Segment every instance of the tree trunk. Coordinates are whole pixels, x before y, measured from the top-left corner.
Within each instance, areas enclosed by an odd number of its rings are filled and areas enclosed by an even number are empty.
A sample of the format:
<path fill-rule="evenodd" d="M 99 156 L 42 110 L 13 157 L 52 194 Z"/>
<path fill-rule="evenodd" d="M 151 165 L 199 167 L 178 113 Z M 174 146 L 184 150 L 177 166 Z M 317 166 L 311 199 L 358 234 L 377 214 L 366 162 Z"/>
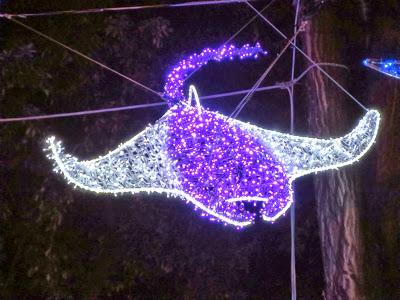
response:
<path fill-rule="evenodd" d="M 348 299 L 364 299 L 361 288 L 362 279 L 361 264 L 361 251 L 362 247 L 359 222 L 359 178 L 354 167 L 349 166 L 338 170 L 334 170 L 320 173 L 314 177 L 315 196 L 317 203 L 317 208 L 325 281 L 324 297 L 329 300 Z M 319 137 L 327 137 L 338 136 L 348 131 L 352 124 L 348 122 L 348 115 L 346 107 L 351 105 L 346 95 L 342 92 L 319 71 L 315 69 L 307 77 L 308 97 L 308 118 L 312 136 Z M 315 62 L 340 62 L 344 60 L 343 46 L 345 42 L 335 27 L 338 21 L 334 9 L 325 9 L 308 21 L 304 32 L 302 41 L 307 53 Z M 339 80 L 342 85 L 346 82 L 342 79 L 350 75 L 345 71 L 333 68 L 328 70 L 331 75 Z"/>
<path fill-rule="evenodd" d="M 382 122 L 376 145 L 377 152 L 375 164 L 376 168 L 375 177 L 370 180 L 370 186 L 366 201 L 365 224 L 366 258 L 368 262 L 365 267 L 369 299 L 400 299 L 400 199 L 400 160 L 399 156 L 400 150 L 400 107 L 399 103 L 400 95 L 400 86 L 399 81 L 385 77 L 372 82 L 368 93 L 373 107 L 378 107 L 382 114 Z"/>
<path fill-rule="evenodd" d="M 400 80 L 383 75 L 373 71 L 368 71 L 368 95 L 370 106 L 379 109 L 382 115 L 381 127 L 379 131 L 375 148 L 377 153 L 374 163 L 376 170 L 369 179 L 369 188 L 366 199 L 364 234 L 365 238 L 366 254 L 365 258 L 366 284 L 368 288 L 369 299 L 400 299 L 400 175 Z M 385 2 L 377 2 L 371 5 L 371 10 L 380 11 L 379 15 L 370 19 L 371 27 L 367 34 L 370 44 L 367 54 L 371 57 L 400 58 L 399 45 L 400 33 L 398 25 L 398 14 L 400 10 L 400 4 L 396 1 L 389 4 Z"/>

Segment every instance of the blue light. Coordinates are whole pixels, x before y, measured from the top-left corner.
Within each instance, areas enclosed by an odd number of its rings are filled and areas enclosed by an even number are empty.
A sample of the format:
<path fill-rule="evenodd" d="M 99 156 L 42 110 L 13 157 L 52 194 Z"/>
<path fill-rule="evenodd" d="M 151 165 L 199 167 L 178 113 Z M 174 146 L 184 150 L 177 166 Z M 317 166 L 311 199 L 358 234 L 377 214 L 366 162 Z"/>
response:
<path fill-rule="evenodd" d="M 400 60 L 392 59 L 369 59 L 369 58 L 363 60 L 363 65 L 389 76 L 399 79 L 400 79 Z"/>

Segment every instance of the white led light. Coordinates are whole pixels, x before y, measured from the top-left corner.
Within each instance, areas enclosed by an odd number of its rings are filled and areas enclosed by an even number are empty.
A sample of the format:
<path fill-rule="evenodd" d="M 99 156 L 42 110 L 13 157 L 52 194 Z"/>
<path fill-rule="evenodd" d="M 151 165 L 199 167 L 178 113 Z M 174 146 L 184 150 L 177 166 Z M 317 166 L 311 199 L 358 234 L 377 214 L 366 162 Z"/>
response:
<path fill-rule="evenodd" d="M 233 119 L 233 123 L 257 136 L 267 147 L 269 147 L 285 166 L 292 180 L 307 174 L 330 169 L 334 169 L 351 164 L 359 160 L 369 149 L 375 141 L 379 126 L 380 116 L 378 111 L 374 110 L 369 110 L 365 116 L 360 121 L 353 131 L 343 137 L 332 139 L 321 139 L 296 136 L 263 129 L 253 125 L 239 121 Z"/>

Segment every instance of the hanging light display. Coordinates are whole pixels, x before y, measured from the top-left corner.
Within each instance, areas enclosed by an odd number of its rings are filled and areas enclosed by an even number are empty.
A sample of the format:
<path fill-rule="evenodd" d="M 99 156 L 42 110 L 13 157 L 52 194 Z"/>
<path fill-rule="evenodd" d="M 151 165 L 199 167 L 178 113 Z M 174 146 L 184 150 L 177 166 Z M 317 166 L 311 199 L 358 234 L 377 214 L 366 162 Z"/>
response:
<path fill-rule="evenodd" d="M 372 69 L 384 74 L 395 78 L 400 79 L 400 60 L 390 59 L 365 59 L 363 62 L 364 65 Z"/>
<path fill-rule="evenodd" d="M 379 113 L 374 110 L 368 111 L 353 131 L 343 137 L 332 139 L 320 139 L 295 136 L 268 130 L 230 118 L 201 106 L 196 90 L 192 85 L 189 89 L 189 98 L 185 99 L 182 88 L 186 76 L 211 60 L 231 59 L 235 56 L 244 57 L 254 57 L 264 52 L 258 44 L 254 47 L 247 46 L 238 49 L 232 46 L 225 46 L 216 50 L 207 49 L 198 55 L 193 55 L 179 63 L 168 76 L 165 92 L 171 107 L 160 119 L 126 142 L 107 154 L 92 160 L 82 161 L 64 152 L 61 142 L 52 137 L 48 138 L 48 155 L 55 163 L 55 171 L 62 173 L 69 182 L 83 189 L 99 193 L 111 193 L 115 194 L 148 192 L 161 193 L 184 199 L 211 219 L 240 227 L 253 223 L 258 214 L 266 221 L 274 221 L 286 212 L 293 201 L 292 181 L 298 177 L 314 172 L 337 168 L 353 163 L 363 156 L 373 143 L 377 133 L 379 122 Z M 245 204 L 252 204 L 258 207 L 256 211 L 247 209 Z"/>

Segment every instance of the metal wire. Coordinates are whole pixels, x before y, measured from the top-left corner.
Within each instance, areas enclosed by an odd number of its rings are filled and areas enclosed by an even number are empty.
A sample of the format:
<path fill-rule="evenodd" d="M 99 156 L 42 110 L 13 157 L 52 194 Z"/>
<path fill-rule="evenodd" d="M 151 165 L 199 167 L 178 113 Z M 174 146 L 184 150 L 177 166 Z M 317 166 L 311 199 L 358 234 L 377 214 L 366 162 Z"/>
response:
<path fill-rule="evenodd" d="M 156 102 L 156 103 L 125 106 L 110 108 L 91 110 L 87 110 L 67 113 L 63 113 L 43 115 L 39 115 L 23 117 L 5 118 L 0 118 L 0 123 L 31 121 L 56 118 L 80 116 L 120 111 L 137 109 L 154 107 L 167 105 L 167 102 Z M 296 84 L 300 80 L 315 66 L 311 65 L 299 76 L 292 81 L 286 82 L 278 83 L 274 85 L 258 88 L 254 91 L 258 92 L 265 91 L 275 89 L 286 89 L 291 86 Z M 234 96 L 248 93 L 251 89 L 241 90 L 224 93 L 215 94 L 206 96 L 200 97 L 201 100 L 208 100 Z M 335 66 L 336 67 L 347 68 L 346 66 L 333 63 L 319 63 L 319 65 Z"/>
<path fill-rule="evenodd" d="M 16 14 L 0 13 L 0 17 L 16 17 L 23 18 L 45 16 L 53 16 L 71 14 L 69 15 L 86 14 L 101 13 L 110 12 L 114 12 L 133 11 L 146 9 L 165 8 L 193 7 L 201 6 L 216 5 L 233 4 L 246 2 L 246 0 L 214 0 L 210 1 L 194 1 L 181 3 L 161 4 L 148 5 L 134 6 L 121 7 L 105 8 L 96 8 L 77 10 L 68 10 L 56 11 L 37 13 L 20 13 Z"/>
<path fill-rule="evenodd" d="M 154 107 L 166 105 L 168 104 L 165 102 L 156 102 L 158 103 L 144 104 L 134 105 L 111 108 L 93 110 L 77 111 L 79 112 L 62 113 L 47 115 L 32 116 L 24 117 L 20 117 L 1 119 L 0 117 L 0 123 L 16 122 L 25 121 L 40 120 L 58 118 L 79 116 L 104 113 L 108 112 L 112 112 L 137 109 Z"/>
<path fill-rule="evenodd" d="M 295 247 L 295 232 L 295 201 L 293 201 L 290 211 L 290 215 L 291 241 L 291 299 L 296 300 L 297 298 L 296 270 Z M 292 135 L 294 132 L 294 85 L 292 85 L 288 88 L 290 103 L 290 131 Z M 298 25 L 299 14 L 300 8 L 300 0 L 296 0 L 296 6 L 293 32 L 296 33 Z M 293 47 L 292 52 L 291 80 L 292 82 L 294 79 L 295 72 L 296 54 L 296 48 Z M 296 36 L 293 40 L 293 45 L 296 46 L 297 38 L 296 40 Z"/>
<path fill-rule="evenodd" d="M 84 54 L 79 51 L 72 48 L 43 33 L 22 22 L 12 18 L 7 18 L 12 22 L 13 22 L 46 39 L 72 52 L 90 61 L 111 72 L 131 82 L 145 90 L 146 90 L 162 98 L 162 93 L 158 92 L 143 84 L 125 75 L 106 65 Z"/>
<path fill-rule="evenodd" d="M 254 85 L 237 106 L 230 116 L 232 118 L 236 118 L 241 111 L 250 100 L 255 91 L 266 77 L 287 49 L 292 43 L 292 42 L 297 36 L 301 30 L 302 29 L 300 29 L 295 32 L 293 37 L 289 40 L 285 46 L 271 64 L 270 64 L 266 70 L 260 77 Z"/>
<path fill-rule="evenodd" d="M 328 78 L 357 104 L 366 111 L 368 111 L 368 109 L 338 82 L 328 73 L 323 69 L 308 55 L 301 49 L 296 45 L 292 44 L 297 51 L 298 51 L 311 63 L 317 67 L 319 71 L 325 75 Z M 246 0 L 246 4 L 253 10 L 268 24 L 277 32 L 284 38 L 287 39 L 287 36 L 281 31 L 262 14 L 252 5 L 247 1 Z"/>
<path fill-rule="evenodd" d="M 257 14 L 256 14 L 237 31 L 226 40 L 220 47 L 224 47 L 223 46 L 228 44 L 231 41 L 253 22 L 258 16 Z M 276 0 L 271 0 L 266 6 L 261 9 L 261 13 L 262 12 L 272 5 Z M 201 69 L 194 69 L 185 79 L 185 81 L 189 79 L 189 78 L 200 70 Z"/>

